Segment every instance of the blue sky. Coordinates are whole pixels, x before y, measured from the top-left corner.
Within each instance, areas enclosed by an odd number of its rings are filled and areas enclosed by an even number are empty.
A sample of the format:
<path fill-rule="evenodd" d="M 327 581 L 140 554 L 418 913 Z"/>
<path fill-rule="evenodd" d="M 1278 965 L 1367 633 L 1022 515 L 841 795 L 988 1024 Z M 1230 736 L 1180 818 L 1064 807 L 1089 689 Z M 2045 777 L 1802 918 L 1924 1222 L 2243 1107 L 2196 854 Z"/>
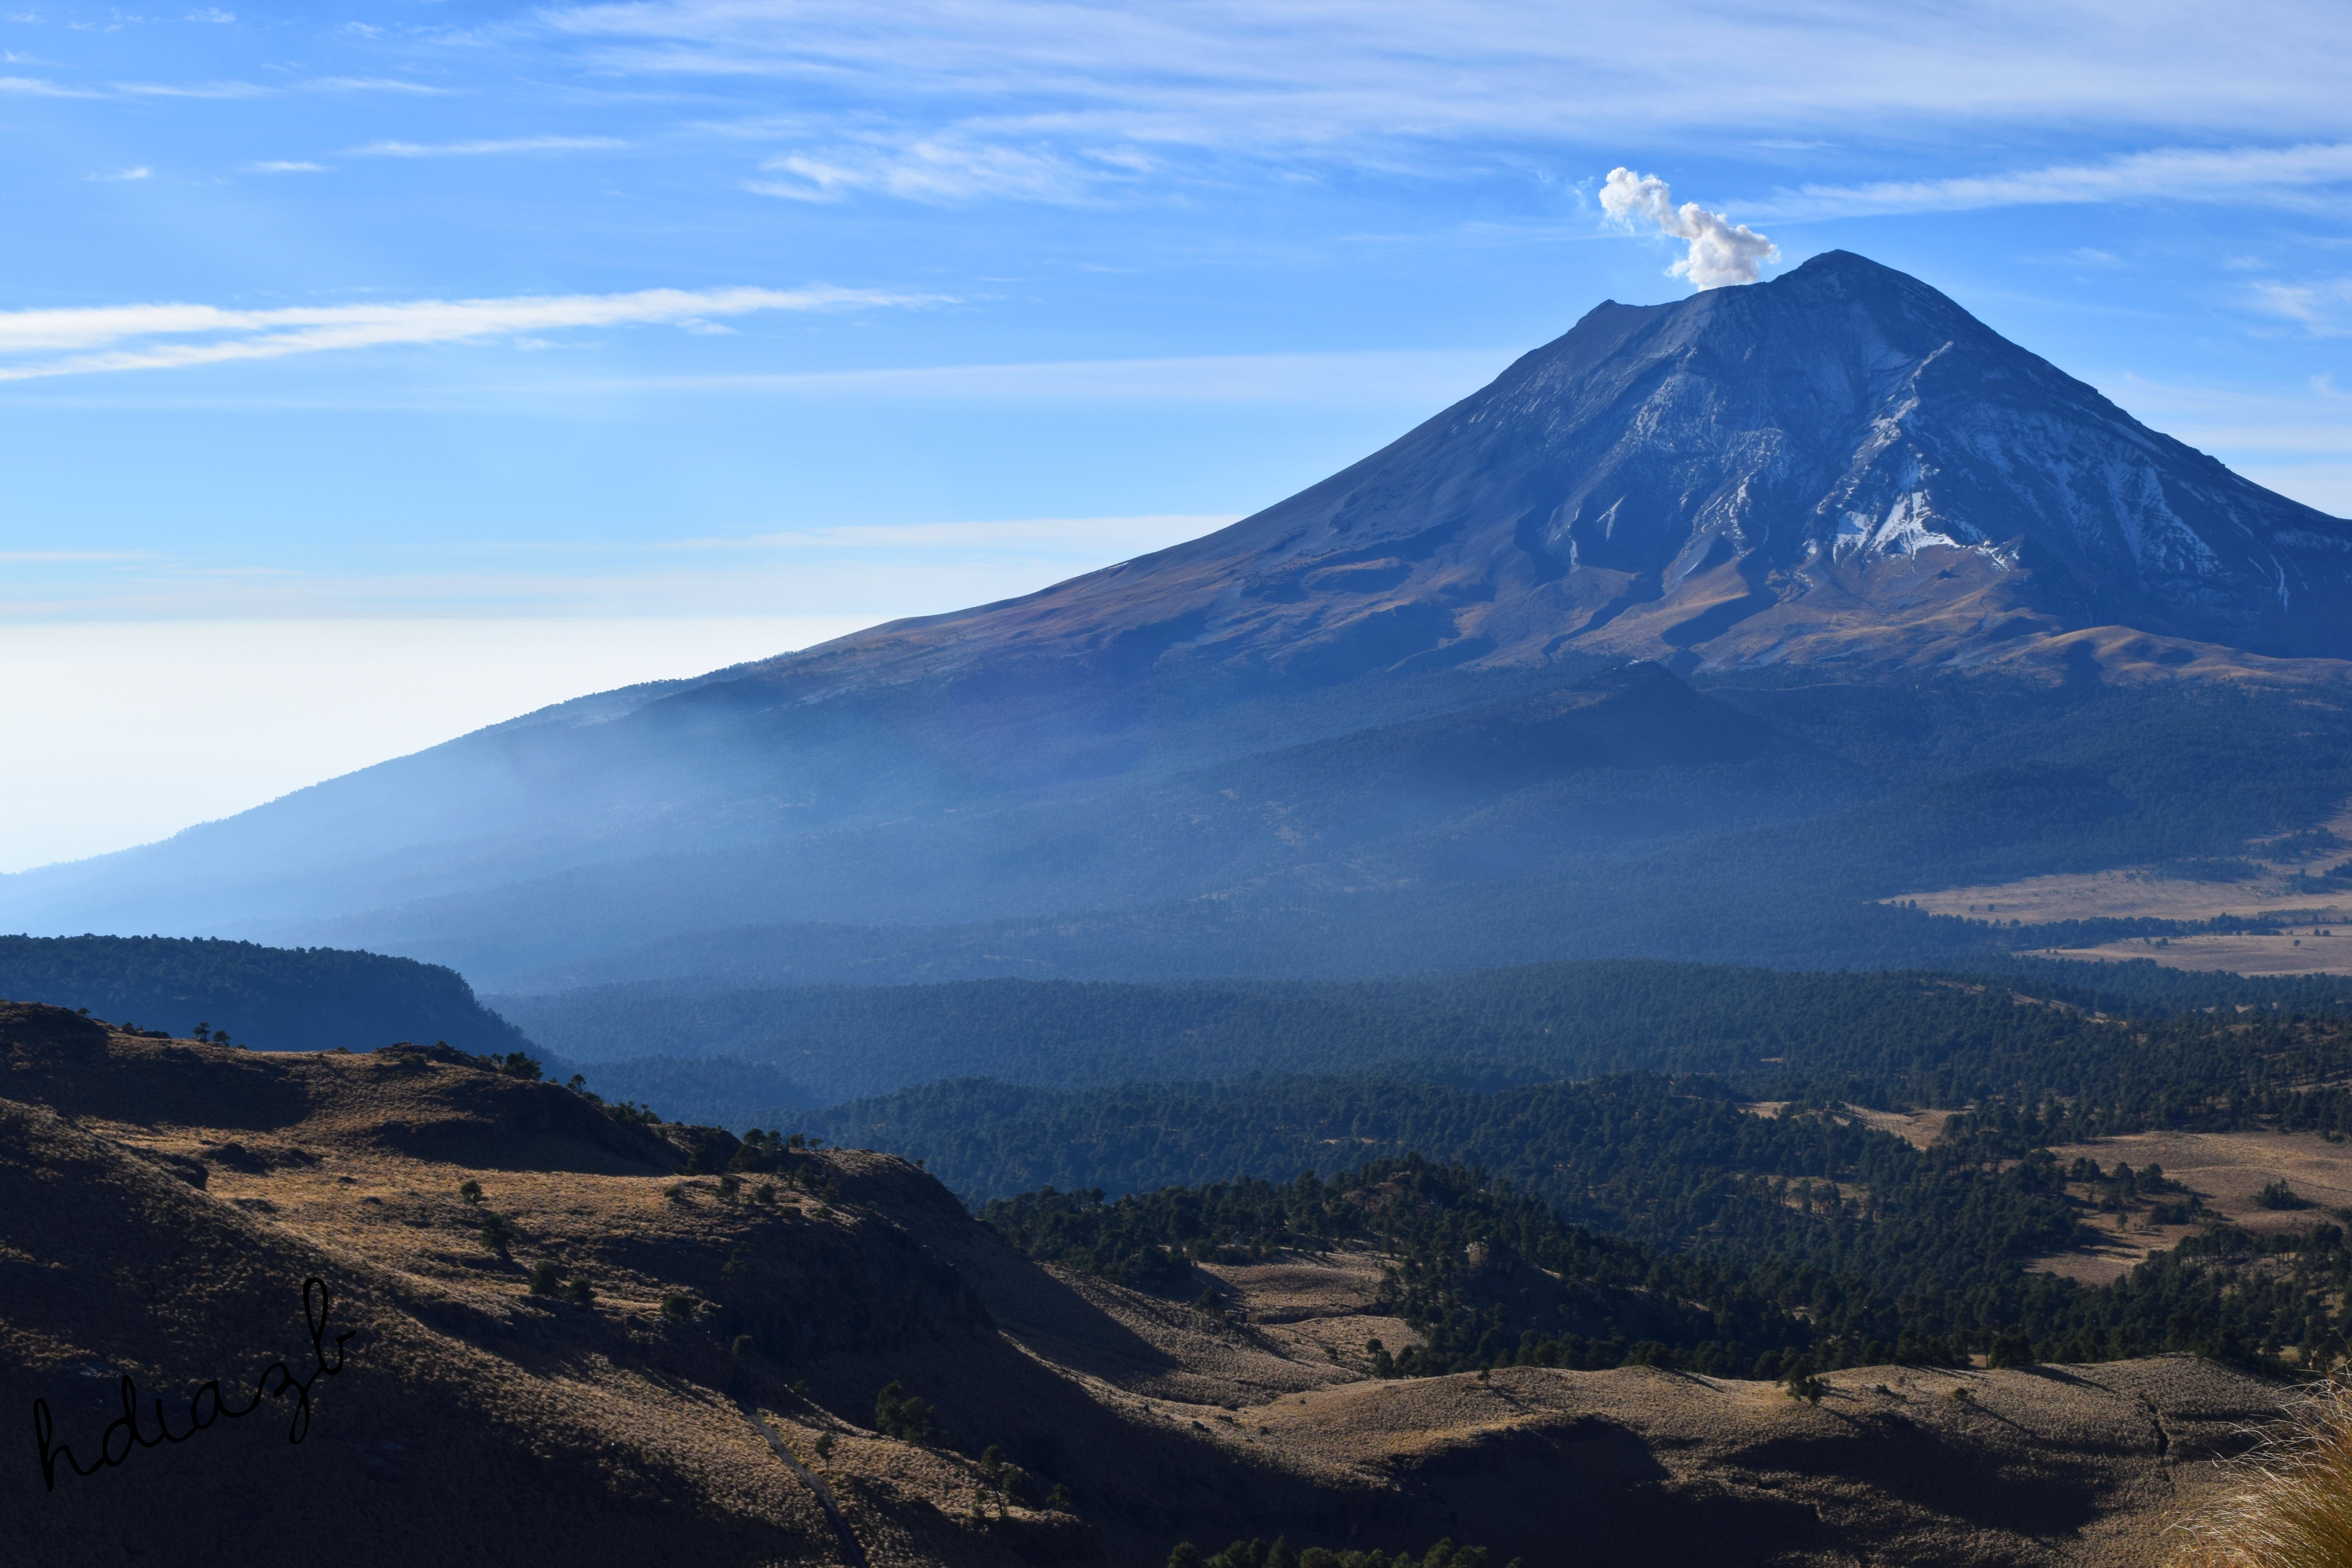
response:
<path fill-rule="evenodd" d="M 128 844 L 564 694 L 769 652 L 856 625 L 1003 595 L 1186 536 L 1268 503 L 1381 444 L 1607 298 L 1674 299 L 1680 242 L 1603 214 L 1602 179 L 1624 164 L 1778 246 L 1765 277 L 1835 246 L 1913 271 L 2152 423 L 2314 504 L 2352 513 L 2352 10 L 2339 5 L 1563 5 L 1254 0 L 1250 4 L 717 3 L 108 7 L 0 0 L 0 167 L 12 218 L 0 264 L 0 658 L 17 672 L 0 720 L 46 744 L 0 765 L 1 868 Z M 111 740 L 171 763 L 137 782 L 88 758 Z"/>

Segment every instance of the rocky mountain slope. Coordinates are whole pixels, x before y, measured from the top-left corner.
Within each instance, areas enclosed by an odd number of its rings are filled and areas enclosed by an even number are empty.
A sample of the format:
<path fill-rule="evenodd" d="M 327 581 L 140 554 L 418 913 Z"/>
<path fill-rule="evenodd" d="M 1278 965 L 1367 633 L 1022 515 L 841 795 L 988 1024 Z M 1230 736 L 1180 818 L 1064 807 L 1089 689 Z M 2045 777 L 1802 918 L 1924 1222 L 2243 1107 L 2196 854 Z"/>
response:
<path fill-rule="evenodd" d="M 2188 1359 L 1979 1373 L 1874 1368 L 1835 1373 L 1812 1405 L 1772 1387 L 1632 1368 L 1379 1382 L 1364 1373 L 1367 1339 L 1405 1343 L 1405 1326 L 1380 1316 L 1377 1253 L 1314 1254 L 1219 1272 L 1227 1317 L 1033 1265 L 976 1224 L 924 1173 L 878 1154 L 787 1151 L 735 1186 L 673 1166 L 728 1151 L 694 1131 L 617 1122 L 581 1098 L 446 1050 L 268 1055 L 114 1033 L 59 1009 L 0 1006 L 0 1366 L 21 1413 L 40 1400 L 56 1487 L 29 1443 L 0 1472 L 12 1542 L 41 1561 L 129 1561 L 167 1539 L 184 1554 L 267 1564 L 314 1561 L 328 1532 L 341 1562 L 839 1562 L 865 1568 L 1098 1562 L 1152 1568 L 1177 1541 L 1285 1534 L 1297 1547 L 1423 1549 L 1442 1534 L 1538 1567 L 1703 1560 L 1730 1563 L 2156 1563 L 2165 1522 L 2216 1483 L 2203 1462 L 2280 1407 L 2280 1389 Z M 929 1408 L 897 1407 L 884 1432 L 877 1395 L 891 1383 Z M 331 1292 L 304 1320 L 305 1279 Z"/>
<path fill-rule="evenodd" d="M 1927 665 L 1984 662 L 2012 639 L 2113 626 L 2283 657 L 2352 657 L 2352 525 L 2268 491 L 2132 418 L 2091 388 L 2002 338 L 1928 285 L 1847 252 L 1828 252 L 1769 284 L 1708 290 L 1664 306 L 1601 303 L 1563 337 L 1519 359 L 1491 384 L 1351 468 L 1221 532 L 1009 603 L 864 633 L 758 668 L 789 698 L 1031 658 L 1256 668 L 1321 681 L 1381 669 L 1544 662 L 1566 648 L 1596 648 L 1706 668 L 1838 658 Z M 2159 661 L 2194 658 L 2196 649 L 2152 649 Z"/>

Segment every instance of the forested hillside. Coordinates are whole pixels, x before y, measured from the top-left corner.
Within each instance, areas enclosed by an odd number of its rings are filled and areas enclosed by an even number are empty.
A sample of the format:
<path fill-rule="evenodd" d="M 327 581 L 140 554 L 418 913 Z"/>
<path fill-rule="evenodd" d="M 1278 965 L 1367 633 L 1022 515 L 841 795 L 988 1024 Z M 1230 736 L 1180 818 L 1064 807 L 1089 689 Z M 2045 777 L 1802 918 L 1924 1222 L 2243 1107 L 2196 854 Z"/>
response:
<path fill-rule="evenodd" d="M 1909 1341 L 1923 1356 L 1988 1348 L 2089 1360 L 2168 1346 L 2259 1359 L 2295 1345 L 2316 1356 L 2341 1343 L 2340 1291 L 2352 1278 L 2342 1226 L 2326 1221 L 2262 1237 L 2211 1220 L 2114 1286 L 2090 1290 L 2028 1266 L 2079 1245 L 2094 1211 L 2130 1211 L 2174 1226 L 2200 1222 L 2199 1203 L 2157 1170 L 2056 1161 L 2049 1147 L 2146 1130 L 2352 1131 L 2352 1036 L 2338 1015 L 2241 1004 L 2109 1016 L 1995 986 L 1922 976 L 1724 976 L 1719 1016 L 1679 988 L 1695 981 L 1660 966 L 1622 973 L 1587 994 L 1643 996 L 1637 980 L 1674 981 L 1683 1002 L 1647 1047 L 1673 1068 L 1482 1089 L 1440 1071 L 1289 1074 L 1058 1090 L 977 1079 L 940 1082 L 845 1105 L 793 1123 L 832 1140 L 916 1156 L 975 1205 L 1034 1194 L 995 1213 L 1032 1245 L 1131 1278 L 1156 1247 L 1251 1247 L 1198 1216 L 1236 1199 L 1170 1196 L 1183 1188 L 1254 1183 L 1331 1182 L 1369 1159 L 1462 1166 L 1567 1225 L 1634 1242 L 1659 1258 L 1707 1259 L 1814 1326 L 1808 1356 L 1874 1356 Z M 1849 1107 L 1946 1107 L 1940 1138 L 1924 1150 L 1869 1124 Z M 1494 1345 L 1491 1321 L 1452 1345 Z M 1720 1356 L 1686 1336 L 1676 1354 Z M 1739 1027 L 1741 1006 L 1780 1001 Z M 1773 1116 L 1743 1108 L 1766 1098 L 1783 1102 Z"/>
<path fill-rule="evenodd" d="M 184 1036 L 201 1024 L 254 1049 L 372 1049 L 398 1040 L 443 1041 L 477 1053 L 499 1054 L 530 1045 L 520 1029 L 482 1005 L 462 978 L 447 968 L 375 953 L 320 948 L 284 949 L 219 940 L 93 936 L 47 938 L 0 936 L 0 998 L 81 1009 L 111 1021 Z"/>
<path fill-rule="evenodd" d="M 1940 1037 L 1914 1037 L 1893 1012 L 1874 1030 L 1770 1033 L 1779 1059 L 1751 1053 L 1710 1075 L 1666 1061 L 1656 1070 L 1488 1089 L 1443 1080 L 1444 1074 L 1260 1075 L 1218 1082 L 1145 1083 L 1060 1091 L 980 1079 L 949 1080 L 841 1105 L 803 1122 L 834 1139 L 921 1156 L 953 1187 L 974 1202 L 1044 1184 L 1124 1192 L 1247 1173 L 1272 1176 L 1345 1168 L 1361 1152 L 1410 1152 L 1479 1165 L 1546 1194 L 1573 1217 L 1584 1209 L 1674 1241 L 1707 1232 L 1717 1217 L 1677 1218 L 1696 1198 L 1666 1196 L 1710 1169 L 1824 1177 L 1860 1155 L 1807 1152 L 1822 1133 L 1737 1113 L 1741 1100 L 1967 1110 L 1951 1126 L 2000 1140 L 2010 1152 L 2149 1128 L 2231 1130 L 2260 1126 L 2352 1132 L 2352 1035 L 2336 1014 L 2186 1010 L 2162 1016 L 2108 1018 L 1994 990 L 1914 977 L 1921 1009 L 1948 1008 L 1954 1026 Z M 1891 977 L 1791 977 L 1837 989 L 1885 986 L 1888 999 L 1907 1000 Z M 1857 1149 L 1896 1141 L 1846 1128 Z"/>
<path fill-rule="evenodd" d="M 1665 1364 L 1719 1375 L 1797 1378 L 1823 1368 L 1895 1362 L 1958 1364 L 1979 1353 L 1995 1366 L 2041 1360 L 2095 1362 L 2173 1349 L 2276 1367 L 2284 1349 L 2307 1366 L 2344 1353 L 2346 1319 L 2326 1299 L 2352 1282 L 2352 1256 L 2340 1226 L 2263 1243 L 2219 1230 L 2148 1262 L 2126 1281 L 2095 1289 L 2023 1271 L 2014 1250 L 2073 1228 L 2063 1173 L 2035 1161 L 1997 1176 L 1978 1158 L 1944 1159 L 1923 1183 L 1885 1149 L 1864 1149 L 1843 1173 L 1868 1195 L 1853 1205 L 1832 1183 L 1756 1181 L 1748 1207 L 1780 1215 L 1781 1246 L 1743 1247 L 1704 1236 L 1677 1249 L 1566 1224 L 1505 1179 L 1412 1156 L 1377 1159 L 1325 1181 L 1308 1173 L 1285 1184 L 1248 1178 L 1119 1197 L 1045 1189 L 986 1205 L 984 1218 L 1033 1256 L 1148 1289 L 1189 1292 L 1197 1279 L 1187 1263 L 1243 1264 L 1351 1244 L 1374 1248 L 1394 1260 L 1381 1302 L 1426 1340 L 1400 1356 L 1380 1346 L 1374 1363 L 1381 1375 L 1420 1375 L 1483 1366 Z M 1790 1144 L 1832 1153 L 1838 1139 L 1798 1133 Z M 1854 1238 L 1883 1228 L 1889 1238 L 1852 1248 Z"/>
<path fill-rule="evenodd" d="M 740 1127 L 770 1122 L 776 1109 L 808 1107 L 951 1078 L 980 1077 L 1045 1088 L 1084 1088 L 1165 1079 L 1218 1079 L 1253 1072 L 1364 1073 L 1479 1087 L 1637 1069 L 1727 1074 L 1768 1099 L 1829 1086 L 1851 1096 L 1907 1096 L 1946 1105 L 1959 1088 L 1937 1077 L 1953 1063 L 1968 1085 L 2001 1083 L 2089 1055 L 2116 1066 L 2112 1017 L 2205 1017 L 2200 1007 L 2315 1008 L 2352 994 L 2352 984 L 2335 977 L 2257 983 L 2135 966 L 2024 964 L 2005 974 L 1811 973 L 1633 961 L 1536 965 L 1423 979 L 1357 983 L 1137 984 L 1003 980 L 904 987 L 828 987 L 677 994 L 620 988 L 497 1001 L 543 1046 L 590 1067 L 601 1092 L 690 1108 L 695 1118 Z"/>

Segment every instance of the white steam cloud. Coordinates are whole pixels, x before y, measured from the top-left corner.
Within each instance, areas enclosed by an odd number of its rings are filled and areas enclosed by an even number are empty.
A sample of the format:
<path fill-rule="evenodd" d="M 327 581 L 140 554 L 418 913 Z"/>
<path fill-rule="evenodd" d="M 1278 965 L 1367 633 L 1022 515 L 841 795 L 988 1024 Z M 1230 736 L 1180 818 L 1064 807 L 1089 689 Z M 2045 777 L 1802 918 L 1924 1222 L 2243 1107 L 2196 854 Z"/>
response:
<path fill-rule="evenodd" d="M 1700 289 L 1758 281 L 1763 262 L 1778 258 L 1778 248 L 1764 236 L 1689 202 L 1675 207 L 1667 184 L 1660 177 L 1640 175 L 1622 165 L 1610 171 L 1600 196 L 1604 211 L 1613 219 L 1629 225 L 1646 218 L 1669 236 L 1688 242 L 1688 255 L 1670 267 L 1670 274 L 1685 278 Z"/>

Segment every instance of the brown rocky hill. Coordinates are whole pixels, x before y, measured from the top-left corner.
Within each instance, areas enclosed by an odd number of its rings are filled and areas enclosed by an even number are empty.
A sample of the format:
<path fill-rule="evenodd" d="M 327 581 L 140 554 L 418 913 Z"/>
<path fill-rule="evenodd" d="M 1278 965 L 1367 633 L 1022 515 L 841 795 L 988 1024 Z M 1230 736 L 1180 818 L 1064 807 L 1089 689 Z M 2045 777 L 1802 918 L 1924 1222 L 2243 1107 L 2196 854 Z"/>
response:
<path fill-rule="evenodd" d="M 1174 1542 L 1286 1534 L 1296 1547 L 1423 1549 L 1442 1536 L 1491 1547 L 1497 1563 L 2156 1563 L 2165 1521 L 2212 1483 L 2203 1461 L 2278 1409 L 2282 1389 L 2189 1359 L 1969 1374 L 1884 1367 L 1838 1373 L 1816 1406 L 1773 1388 L 1636 1368 L 1378 1382 L 1365 1371 L 1365 1342 L 1411 1337 L 1377 1311 L 1378 1256 L 1341 1252 L 1217 1272 L 1223 1316 L 1034 1266 L 974 1222 L 937 1182 L 899 1160 L 851 1150 L 783 1154 L 738 1180 L 677 1170 L 733 1152 L 726 1134 L 620 1123 L 581 1097 L 446 1049 L 265 1055 L 121 1032 L 55 1008 L 0 1005 L 0 1376 L 22 1422 L 42 1407 L 56 1486 L 28 1440 L 0 1466 L 0 1516 L 21 1561 L 404 1563 L 1160 1563 Z M 933 1412 L 877 1432 L 877 1394 L 894 1382 Z M 315 1278 L 331 1293 L 314 1342 L 302 1289 Z M 138 1391 L 137 1444 L 120 1422 L 126 1377 Z M 977 1458 L 997 1445 L 1027 1484 Z"/>

